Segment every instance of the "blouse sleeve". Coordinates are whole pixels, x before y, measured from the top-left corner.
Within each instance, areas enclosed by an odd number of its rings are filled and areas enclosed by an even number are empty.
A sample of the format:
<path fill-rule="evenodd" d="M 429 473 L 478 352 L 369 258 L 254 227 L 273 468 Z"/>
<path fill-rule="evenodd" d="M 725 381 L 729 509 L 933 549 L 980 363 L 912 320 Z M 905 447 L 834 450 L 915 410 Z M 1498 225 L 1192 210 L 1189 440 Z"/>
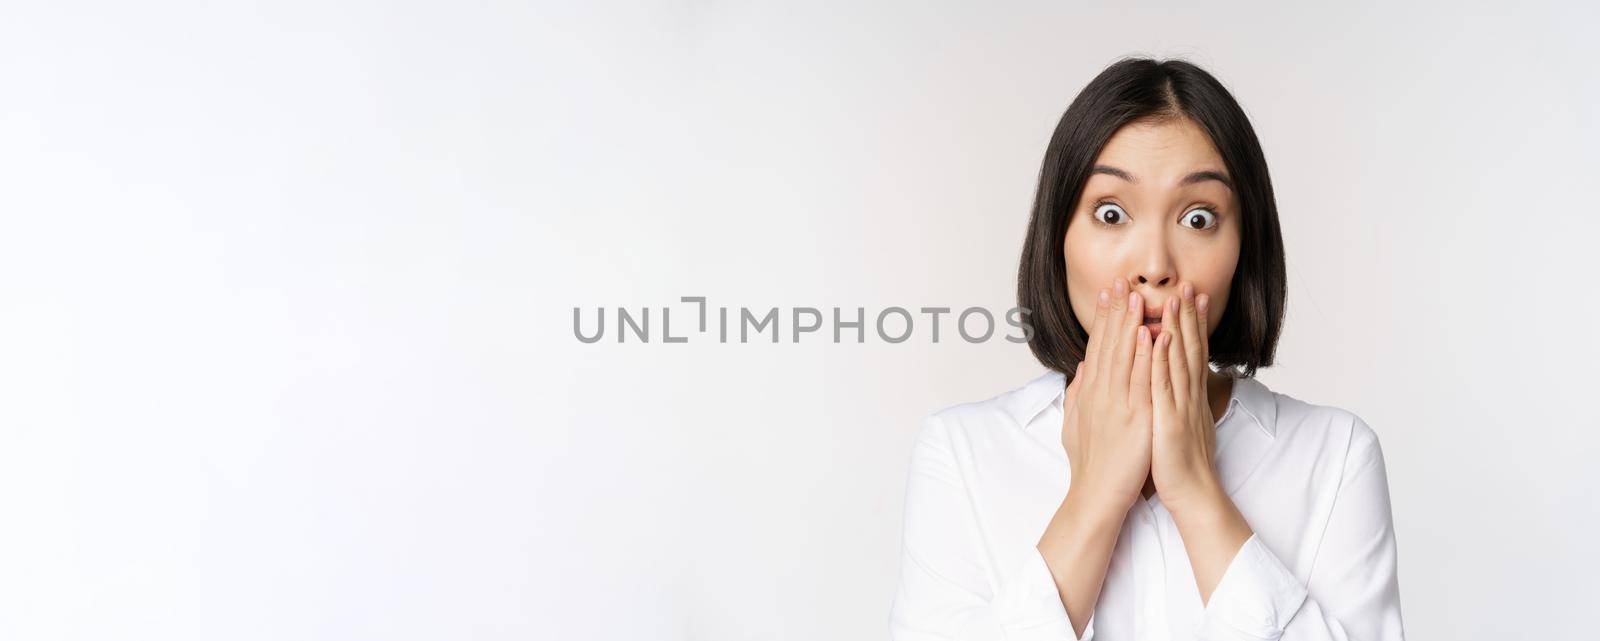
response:
<path fill-rule="evenodd" d="M 962 640 L 967 641 L 1088 641 L 1093 638 L 1094 616 L 1090 617 L 1082 637 L 1077 637 L 1046 562 L 1036 547 L 1028 551 L 1016 567 L 994 568 L 982 545 L 965 481 L 955 459 L 946 426 L 936 413 L 925 420 L 913 447 L 907 484 L 899 584 L 891 610 L 890 631 L 894 641 Z"/>
<path fill-rule="evenodd" d="M 1400 640 L 1404 639 L 1397 578 L 1397 553 L 1384 458 L 1376 434 L 1357 416 L 1338 492 L 1307 582 L 1303 585 L 1256 535 L 1249 538 L 1225 571 L 1206 606 L 1198 638 L 1210 641 L 1254 641 L 1280 639 L 1287 641 L 1359 641 Z"/>

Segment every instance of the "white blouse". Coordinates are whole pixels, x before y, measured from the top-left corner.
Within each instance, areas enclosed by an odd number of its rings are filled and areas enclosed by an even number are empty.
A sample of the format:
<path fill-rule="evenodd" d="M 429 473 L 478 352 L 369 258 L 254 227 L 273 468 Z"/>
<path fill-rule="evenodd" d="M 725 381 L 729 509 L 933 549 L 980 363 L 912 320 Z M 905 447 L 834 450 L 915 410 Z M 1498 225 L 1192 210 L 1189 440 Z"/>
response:
<path fill-rule="evenodd" d="M 1384 460 L 1377 435 L 1360 417 L 1340 408 L 1314 405 L 1271 390 L 1255 379 L 1237 378 L 1216 430 L 1216 465 L 1223 486 L 1254 531 L 1227 568 L 1208 602 L 1203 605 L 1179 530 L 1157 494 L 1131 505 L 1118 537 L 1097 604 L 1078 639 L 1037 543 L 1066 494 L 1071 472 L 1061 440 L 1065 376 L 1052 371 L 1015 390 L 985 401 L 955 405 L 925 418 L 913 447 L 906 494 L 900 578 L 888 622 L 895 641 L 942 639 L 999 640 L 1350 640 L 1367 641 L 1404 639 L 1397 579 L 1397 555 Z"/>

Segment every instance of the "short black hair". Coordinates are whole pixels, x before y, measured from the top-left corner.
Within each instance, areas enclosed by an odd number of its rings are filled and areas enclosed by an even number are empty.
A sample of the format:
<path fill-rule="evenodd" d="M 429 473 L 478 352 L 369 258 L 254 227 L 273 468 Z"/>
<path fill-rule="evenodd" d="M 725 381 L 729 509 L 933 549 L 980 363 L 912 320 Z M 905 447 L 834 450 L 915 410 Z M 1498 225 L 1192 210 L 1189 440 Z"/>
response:
<path fill-rule="evenodd" d="M 1286 292 L 1285 257 L 1274 197 L 1264 153 L 1245 113 L 1227 89 L 1209 73 L 1188 61 L 1125 57 L 1108 66 L 1079 93 L 1061 117 L 1045 153 L 1018 272 L 1018 301 L 1029 317 L 1029 347 L 1041 364 L 1072 378 L 1085 353 L 1088 332 L 1072 310 L 1068 294 L 1063 240 L 1075 207 L 1101 149 L 1118 129 L 1132 122 L 1187 117 L 1204 129 L 1226 165 L 1240 206 L 1240 254 L 1226 307 L 1211 338 L 1210 362 L 1236 376 L 1253 377 L 1258 367 L 1271 366 L 1282 323 Z"/>

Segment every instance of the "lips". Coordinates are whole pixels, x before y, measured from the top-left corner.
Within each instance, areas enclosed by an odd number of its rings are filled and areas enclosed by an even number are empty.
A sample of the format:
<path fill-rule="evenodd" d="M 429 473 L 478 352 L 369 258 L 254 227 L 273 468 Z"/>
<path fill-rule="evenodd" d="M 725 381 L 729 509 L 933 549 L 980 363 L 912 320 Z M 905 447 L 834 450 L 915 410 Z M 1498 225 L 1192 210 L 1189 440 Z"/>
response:
<path fill-rule="evenodd" d="M 1159 337 L 1162 327 L 1163 305 L 1152 308 L 1146 308 L 1143 320 L 1152 341 Z"/>
<path fill-rule="evenodd" d="M 1160 305 L 1146 308 L 1144 316 L 1145 320 L 1153 320 L 1159 322 L 1163 315 L 1163 311 L 1166 303 L 1164 302 Z"/>
<path fill-rule="evenodd" d="M 1162 333 L 1162 324 L 1158 318 L 1153 320 L 1146 318 L 1144 324 L 1153 343 Z"/>

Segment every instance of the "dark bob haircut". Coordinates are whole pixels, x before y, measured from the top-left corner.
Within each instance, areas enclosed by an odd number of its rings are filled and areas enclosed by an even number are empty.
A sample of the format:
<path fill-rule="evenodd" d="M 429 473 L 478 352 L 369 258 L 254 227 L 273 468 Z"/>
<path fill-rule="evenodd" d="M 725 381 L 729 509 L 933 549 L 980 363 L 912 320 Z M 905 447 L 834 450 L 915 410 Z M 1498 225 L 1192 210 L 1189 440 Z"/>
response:
<path fill-rule="evenodd" d="M 1210 74 L 1187 61 L 1125 58 L 1106 68 L 1081 91 L 1063 114 L 1045 153 L 1018 272 L 1018 301 L 1034 330 L 1028 341 L 1033 354 L 1045 366 L 1071 378 L 1085 355 L 1088 331 L 1074 314 L 1068 298 L 1064 245 L 1065 232 L 1096 158 L 1113 133 L 1128 123 L 1186 117 L 1198 124 L 1207 134 L 1226 165 L 1240 206 L 1240 254 L 1226 307 L 1210 339 L 1210 361 L 1232 376 L 1254 377 L 1257 368 L 1271 365 L 1282 323 L 1286 289 L 1285 260 L 1274 196 L 1263 152 L 1245 113 L 1224 86 Z"/>

